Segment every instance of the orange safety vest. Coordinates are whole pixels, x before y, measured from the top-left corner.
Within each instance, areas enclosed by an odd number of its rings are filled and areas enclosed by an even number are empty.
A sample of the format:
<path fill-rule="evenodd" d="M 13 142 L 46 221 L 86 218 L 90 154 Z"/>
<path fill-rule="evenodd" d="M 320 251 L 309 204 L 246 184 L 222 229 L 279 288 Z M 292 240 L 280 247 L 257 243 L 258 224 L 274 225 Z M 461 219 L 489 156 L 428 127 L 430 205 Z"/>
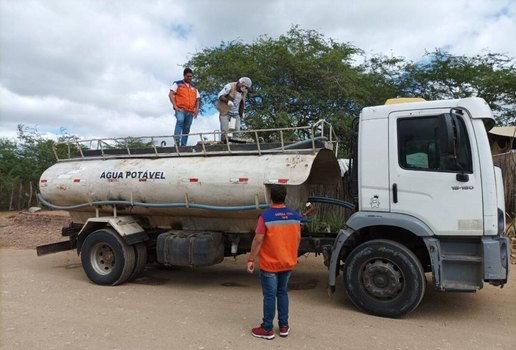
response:
<path fill-rule="evenodd" d="M 195 111 L 195 107 L 197 99 L 197 90 L 195 86 L 191 84 L 187 84 L 182 80 L 174 82 L 177 84 L 177 90 L 174 95 L 175 101 L 177 108 L 185 110 L 187 112 L 193 113 Z"/>
<path fill-rule="evenodd" d="M 259 254 L 259 263 L 260 269 L 269 272 L 276 272 L 292 270 L 297 263 L 300 232 L 300 218 L 299 213 L 283 206 L 284 207 L 273 207 L 263 212 L 262 217 L 267 228 L 263 242 Z"/>

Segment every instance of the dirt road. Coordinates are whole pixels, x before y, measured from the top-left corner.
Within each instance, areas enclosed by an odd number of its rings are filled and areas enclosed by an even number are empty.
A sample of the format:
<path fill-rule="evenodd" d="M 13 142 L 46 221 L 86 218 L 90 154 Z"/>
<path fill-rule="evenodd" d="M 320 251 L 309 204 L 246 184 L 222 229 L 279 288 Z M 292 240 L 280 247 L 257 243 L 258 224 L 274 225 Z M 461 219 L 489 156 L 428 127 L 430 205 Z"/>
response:
<path fill-rule="evenodd" d="M 291 335 L 286 339 L 277 337 L 271 341 L 252 338 L 249 330 L 261 322 L 261 292 L 258 276 L 245 273 L 245 258 L 227 259 L 221 264 L 207 268 L 169 270 L 150 265 L 141 277 L 132 283 L 114 287 L 101 287 L 88 282 L 76 253 L 72 251 L 36 258 L 34 246 L 60 240 L 60 227 L 70 221 L 65 212 L 13 213 L 0 213 L 0 306 L 1 310 L 0 349 L 203 349 L 491 349 L 516 349 L 516 273 L 513 268 L 509 284 L 503 289 L 487 286 L 476 294 L 444 294 L 428 290 L 420 306 L 403 319 L 388 319 L 370 316 L 358 312 L 347 298 L 341 282 L 333 298 L 326 295 L 327 272 L 320 259 L 313 256 L 302 258 L 289 284 L 291 301 Z"/>
<path fill-rule="evenodd" d="M 132 283 L 114 287 L 97 286 L 88 281 L 82 270 L 79 258 L 71 251 L 37 258 L 33 250 L 4 248 L 0 250 L 2 320 L 0 340 L 3 349 L 468 349 L 516 349 L 516 275 L 512 273 L 509 285 L 502 289 L 488 286 L 477 294 L 444 294 L 428 291 L 418 309 L 403 319 L 388 319 L 370 316 L 358 312 L 347 299 L 341 286 L 331 299 L 326 292 L 326 272 L 319 258 L 312 256 L 302 259 L 291 281 L 291 335 L 287 338 L 279 338 L 269 341 L 253 338 L 248 331 L 260 322 L 261 308 L 261 296 L 258 277 L 244 272 L 245 258 L 227 259 L 221 264 L 212 267 L 195 270 L 190 269 L 168 270 L 152 266 L 146 269 L 143 277 Z"/>

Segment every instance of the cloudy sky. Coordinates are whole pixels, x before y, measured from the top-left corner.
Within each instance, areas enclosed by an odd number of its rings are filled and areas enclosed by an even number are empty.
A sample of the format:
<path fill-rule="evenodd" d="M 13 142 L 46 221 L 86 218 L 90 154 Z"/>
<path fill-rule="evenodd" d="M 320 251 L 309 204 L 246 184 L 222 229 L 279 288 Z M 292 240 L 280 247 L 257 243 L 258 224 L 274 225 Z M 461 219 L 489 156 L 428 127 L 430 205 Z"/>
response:
<path fill-rule="evenodd" d="M 177 0 L 0 0 L 0 137 L 15 137 L 17 124 L 23 124 L 49 135 L 62 133 L 62 129 L 81 138 L 172 134 L 175 121 L 168 98 L 170 83 L 182 78 L 182 65 L 195 53 L 205 48 L 217 46 L 223 41 L 240 40 L 250 43 L 263 33 L 273 37 L 286 33 L 293 24 L 303 29 L 313 29 L 339 42 L 349 42 L 362 49 L 369 55 L 378 54 L 401 56 L 414 60 L 419 60 L 427 49 L 443 48 L 455 54 L 474 55 L 484 50 L 516 56 L 516 1 L 512 0 L 393 0 L 332 1 L 328 0 L 239 1 Z M 202 115 L 193 123 L 192 132 L 219 129 L 216 115 Z"/>

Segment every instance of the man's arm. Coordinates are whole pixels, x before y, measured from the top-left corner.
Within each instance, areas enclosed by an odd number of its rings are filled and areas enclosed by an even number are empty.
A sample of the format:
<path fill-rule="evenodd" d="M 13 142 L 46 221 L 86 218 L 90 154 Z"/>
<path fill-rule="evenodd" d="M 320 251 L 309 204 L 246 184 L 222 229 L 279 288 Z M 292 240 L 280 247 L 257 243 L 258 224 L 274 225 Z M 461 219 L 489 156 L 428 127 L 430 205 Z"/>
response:
<path fill-rule="evenodd" d="M 194 118 L 197 118 L 199 112 L 200 104 L 200 98 L 198 90 L 197 92 L 197 96 L 195 105 L 194 110 Z"/>
<path fill-rule="evenodd" d="M 175 95 L 176 93 L 172 90 L 170 90 L 169 94 L 169 98 L 173 106 L 173 108 L 176 112 L 177 108 L 175 101 Z"/>
<path fill-rule="evenodd" d="M 312 212 L 316 209 L 314 208 L 316 207 L 309 202 L 307 203 L 306 204 L 306 210 L 304 212 L 300 213 L 300 215 L 303 219 L 303 217 L 307 217 L 312 214 Z"/>
<path fill-rule="evenodd" d="M 239 114 L 242 118 L 244 114 L 245 105 L 244 107 L 245 101 L 243 99 L 240 101 L 239 110 Z"/>
<path fill-rule="evenodd" d="M 198 89 L 196 87 L 196 100 L 194 108 L 194 118 L 197 118 L 199 112 L 200 106 L 200 94 Z"/>
<path fill-rule="evenodd" d="M 220 92 L 219 91 L 218 98 L 219 100 L 226 103 L 229 101 L 228 96 L 228 95 L 231 91 L 231 87 L 230 84 L 226 84 Z"/>
<path fill-rule="evenodd" d="M 260 250 L 263 243 L 264 238 L 265 234 L 255 234 L 254 238 L 253 239 L 251 247 L 251 251 L 249 255 L 247 266 L 247 270 L 250 274 L 254 272 L 254 261 Z"/>

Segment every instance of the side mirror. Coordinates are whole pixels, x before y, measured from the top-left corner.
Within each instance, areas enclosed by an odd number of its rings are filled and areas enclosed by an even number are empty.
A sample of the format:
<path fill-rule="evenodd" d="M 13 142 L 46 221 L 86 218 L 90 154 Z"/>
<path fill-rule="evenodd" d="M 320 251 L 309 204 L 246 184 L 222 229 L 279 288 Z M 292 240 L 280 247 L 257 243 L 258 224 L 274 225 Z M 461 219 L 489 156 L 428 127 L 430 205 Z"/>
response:
<path fill-rule="evenodd" d="M 438 136 L 442 154 L 448 154 L 457 157 L 457 151 L 459 146 L 461 142 L 461 133 L 457 113 L 452 109 L 449 114 L 443 114 L 439 116 L 439 134 Z"/>
<path fill-rule="evenodd" d="M 454 127 L 452 118 L 452 114 L 443 114 L 439 116 L 438 125 L 439 129 L 438 134 L 440 150 L 440 153 L 443 154 L 455 155 L 455 146 Z"/>
<path fill-rule="evenodd" d="M 469 180 L 469 176 L 465 173 L 463 168 L 459 161 L 458 154 L 459 145 L 461 144 L 461 128 L 459 122 L 458 114 L 462 114 L 460 110 L 451 109 L 449 114 L 443 114 L 439 116 L 439 141 L 441 154 L 444 154 L 452 156 L 455 162 L 456 167 L 460 170 L 460 174 L 457 174 L 457 181 L 462 182 L 466 182 Z"/>

